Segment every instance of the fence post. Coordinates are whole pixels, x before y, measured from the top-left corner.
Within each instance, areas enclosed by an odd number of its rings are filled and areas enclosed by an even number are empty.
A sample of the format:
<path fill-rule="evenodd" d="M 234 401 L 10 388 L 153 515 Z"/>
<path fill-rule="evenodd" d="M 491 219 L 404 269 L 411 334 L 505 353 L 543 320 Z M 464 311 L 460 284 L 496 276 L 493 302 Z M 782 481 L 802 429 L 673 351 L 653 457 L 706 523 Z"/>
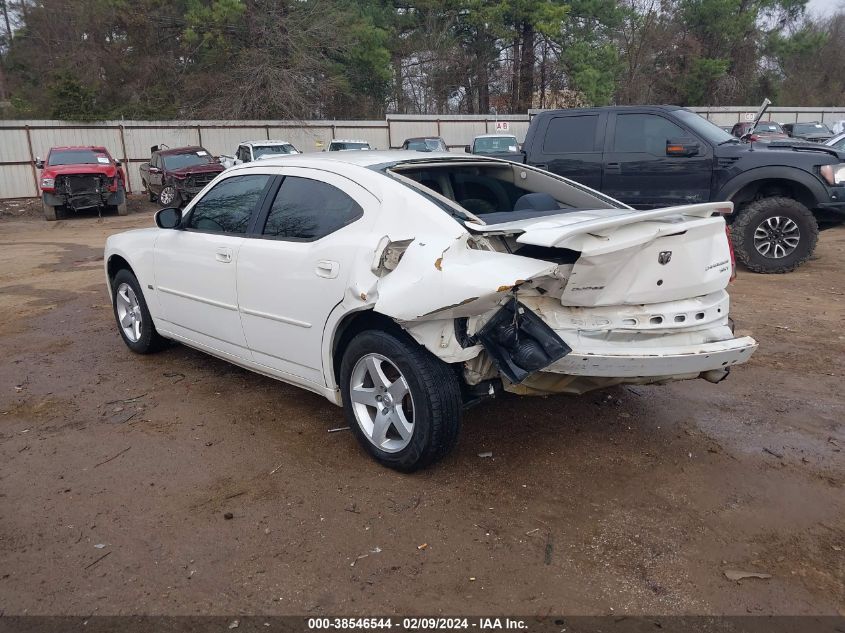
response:
<path fill-rule="evenodd" d="M 129 171 L 129 165 L 126 148 L 124 133 L 124 125 L 121 123 L 119 127 L 120 136 L 123 160 L 122 164 L 124 169 L 125 177 L 126 193 L 132 193 L 131 182 Z"/>
<path fill-rule="evenodd" d="M 29 125 L 25 125 L 25 129 L 28 146 L 31 170 L 35 187 L 35 197 L 39 197 L 39 183 L 38 176 L 35 164 L 35 157 L 33 151 L 30 128 Z"/>

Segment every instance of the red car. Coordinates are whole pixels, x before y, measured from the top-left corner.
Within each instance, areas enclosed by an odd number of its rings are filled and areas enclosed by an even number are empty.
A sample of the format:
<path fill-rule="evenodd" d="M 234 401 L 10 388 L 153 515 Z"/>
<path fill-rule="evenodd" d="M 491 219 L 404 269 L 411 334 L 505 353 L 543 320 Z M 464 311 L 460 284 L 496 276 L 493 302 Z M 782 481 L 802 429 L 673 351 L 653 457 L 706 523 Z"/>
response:
<path fill-rule="evenodd" d="M 42 170 L 39 183 L 42 194 L 42 204 L 45 217 L 48 221 L 54 221 L 67 210 L 77 211 L 95 209 L 99 212 L 106 208 L 115 208 L 119 216 L 128 214 L 126 198 L 126 185 L 125 174 L 120 163 L 111 156 L 105 147 L 95 146 L 75 146 L 73 147 L 54 147 L 50 149 L 46 160 L 36 159 L 36 167 Z"/>
<path fill-rule="evenodd" d="M 191 199 L 226 168 L 203 147 L 197 146 L 170 148 L 164 145 L 151 146 L 151 159 L 149 163 L 145 163 L 140 166 L 140 175 L 144 187 L 148 192 L 150 201 L 158 200 L 163 207 L 180 207 Z"/>
<path fill-rule="evenodd" d="M 760 121 L 755 128 L 753 122 L 740 122 L 734 125 L 731 131 L 732 135 L 744 141 L 750 141 L 754 142 L 761 141 L 784 140 L 790 138 L 778 122 L 768 121 Z"/>

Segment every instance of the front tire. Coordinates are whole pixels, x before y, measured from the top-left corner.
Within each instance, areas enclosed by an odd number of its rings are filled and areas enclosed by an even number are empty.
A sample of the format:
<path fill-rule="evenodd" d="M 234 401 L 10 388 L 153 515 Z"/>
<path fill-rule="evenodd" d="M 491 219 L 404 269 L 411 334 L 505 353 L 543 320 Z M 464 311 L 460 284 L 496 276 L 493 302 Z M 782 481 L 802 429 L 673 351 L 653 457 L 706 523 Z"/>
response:
<path fill-rule="evenodd" d="M 174 186 L 168 185 L 162 189 L 158 196 L 159 203 L 164 207 L 180 207 L 182 203 L 181 196 Z"/>
<path fill-rule="evenodd" d="M 121 189 L 123 196 L 123 201 L 116 206 L 116 211 L 119 216 L 125 216 L 129 214 L 128 205 L 128 201 L 125 189 Z"/>
<path fill-rule="evenodd" d="M 343 355 L 340 374 L 344 413 L 349 425 L 362 447 L 381 464 L 402 472 L 411 472 L 431 464 L 444 457 L 456 445 L 461 423 L 461 396 L 457 378 L 449 367 L 411 339 L 382 331 L 368 330 L 357 335 L 349 344 Z"/>
<path fill-rule="evenodd" d="M 124 342 L 130 350 L 139 354 L 148 354 L 162 349 L 167 341 L 157 333 L 138 281 L 132 272 L 126 269 L 120 269 L 112 281 L 112 294 L 113 310 L 120 335 Z"/>
<path fill-rule="evenodd" d="M 58 218 L 57 207 L 47 204 L 42 198 L 42 208 L 46 221 L 56 221 Z"/>
<path fill-rule="evenodd" d="M 771 197 L 754 201 L 739 212 L 731 228 L 734 249 L 737 257 L 749 270 L 759 273 L 784 273 L 793 271 L 810 258 L 816 246 L 819 231 L 817 222 L 811 211 L 799 202 L 790 198 L 780 197 Z"/>

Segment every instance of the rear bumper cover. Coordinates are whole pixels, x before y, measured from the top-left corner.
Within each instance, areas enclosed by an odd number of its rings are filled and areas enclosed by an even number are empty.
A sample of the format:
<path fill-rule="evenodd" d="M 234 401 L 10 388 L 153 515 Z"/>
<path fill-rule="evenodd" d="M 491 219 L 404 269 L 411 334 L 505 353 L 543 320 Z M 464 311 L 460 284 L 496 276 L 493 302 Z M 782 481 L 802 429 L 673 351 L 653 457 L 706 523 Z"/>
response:
<path fill-rule="evenodd" d="M 621 378 L 659 377 L 678 375 L 698 374 L 714 370 L 725 370 L 734 365 L 746 362 L 757 348 L 759 344 L 751 337 L 746 336 L 727 340 L 703 344 L 678 346 L 661 348 L 625 349 L 624 353 L 615 354 L 605 353 L 580 353 L 577 349 L 547 367 L 543 371 L 570 375 Z"/>

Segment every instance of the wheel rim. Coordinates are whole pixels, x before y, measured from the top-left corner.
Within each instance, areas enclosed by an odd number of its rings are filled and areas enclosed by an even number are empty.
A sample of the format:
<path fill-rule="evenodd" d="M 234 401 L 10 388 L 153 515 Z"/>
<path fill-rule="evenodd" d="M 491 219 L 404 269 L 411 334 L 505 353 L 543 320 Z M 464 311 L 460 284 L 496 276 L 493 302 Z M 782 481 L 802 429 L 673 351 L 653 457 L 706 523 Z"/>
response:
<path fill-rule="evenodd" d="M 394 453 L 402 450 L 410 443 L 414 429 L 414 402 L 407 381 L 395 364 L 382 355 L 376 354 L 367 354 L 358 360 L 352 371 L 350 379 L 350 397 L 354 414 L 359 427 L 370 442 L 382 451 Z"/>
<path fill-rule="evenodd" d="M 137 296 L 132 288 L 126 283 L 121 283 L 116 290 L 115 301 L 118 319 L 121 329 L 125 337 L 132 342 L 138 342 L 141 335 L 142 318 L 140 304 Z"/>
<path fill-rule="evenodd" d="M 159 195 L 159 200 L 162 204 L 167 205 L 172 203 L 175 198 L 175 194 L 174 190 L 170 187 L 165 187 Z"/>
<path fill-rule="evenodd" d="M 794 252 L 798 245 L 801 237 L 799 228 L 796 222 L 788 217 L 780 216 L 772 216 L 762 221 L 754 231 L 754 246 L 758 253 L 766 258 L 777 259 L 783 258 Z"/>

